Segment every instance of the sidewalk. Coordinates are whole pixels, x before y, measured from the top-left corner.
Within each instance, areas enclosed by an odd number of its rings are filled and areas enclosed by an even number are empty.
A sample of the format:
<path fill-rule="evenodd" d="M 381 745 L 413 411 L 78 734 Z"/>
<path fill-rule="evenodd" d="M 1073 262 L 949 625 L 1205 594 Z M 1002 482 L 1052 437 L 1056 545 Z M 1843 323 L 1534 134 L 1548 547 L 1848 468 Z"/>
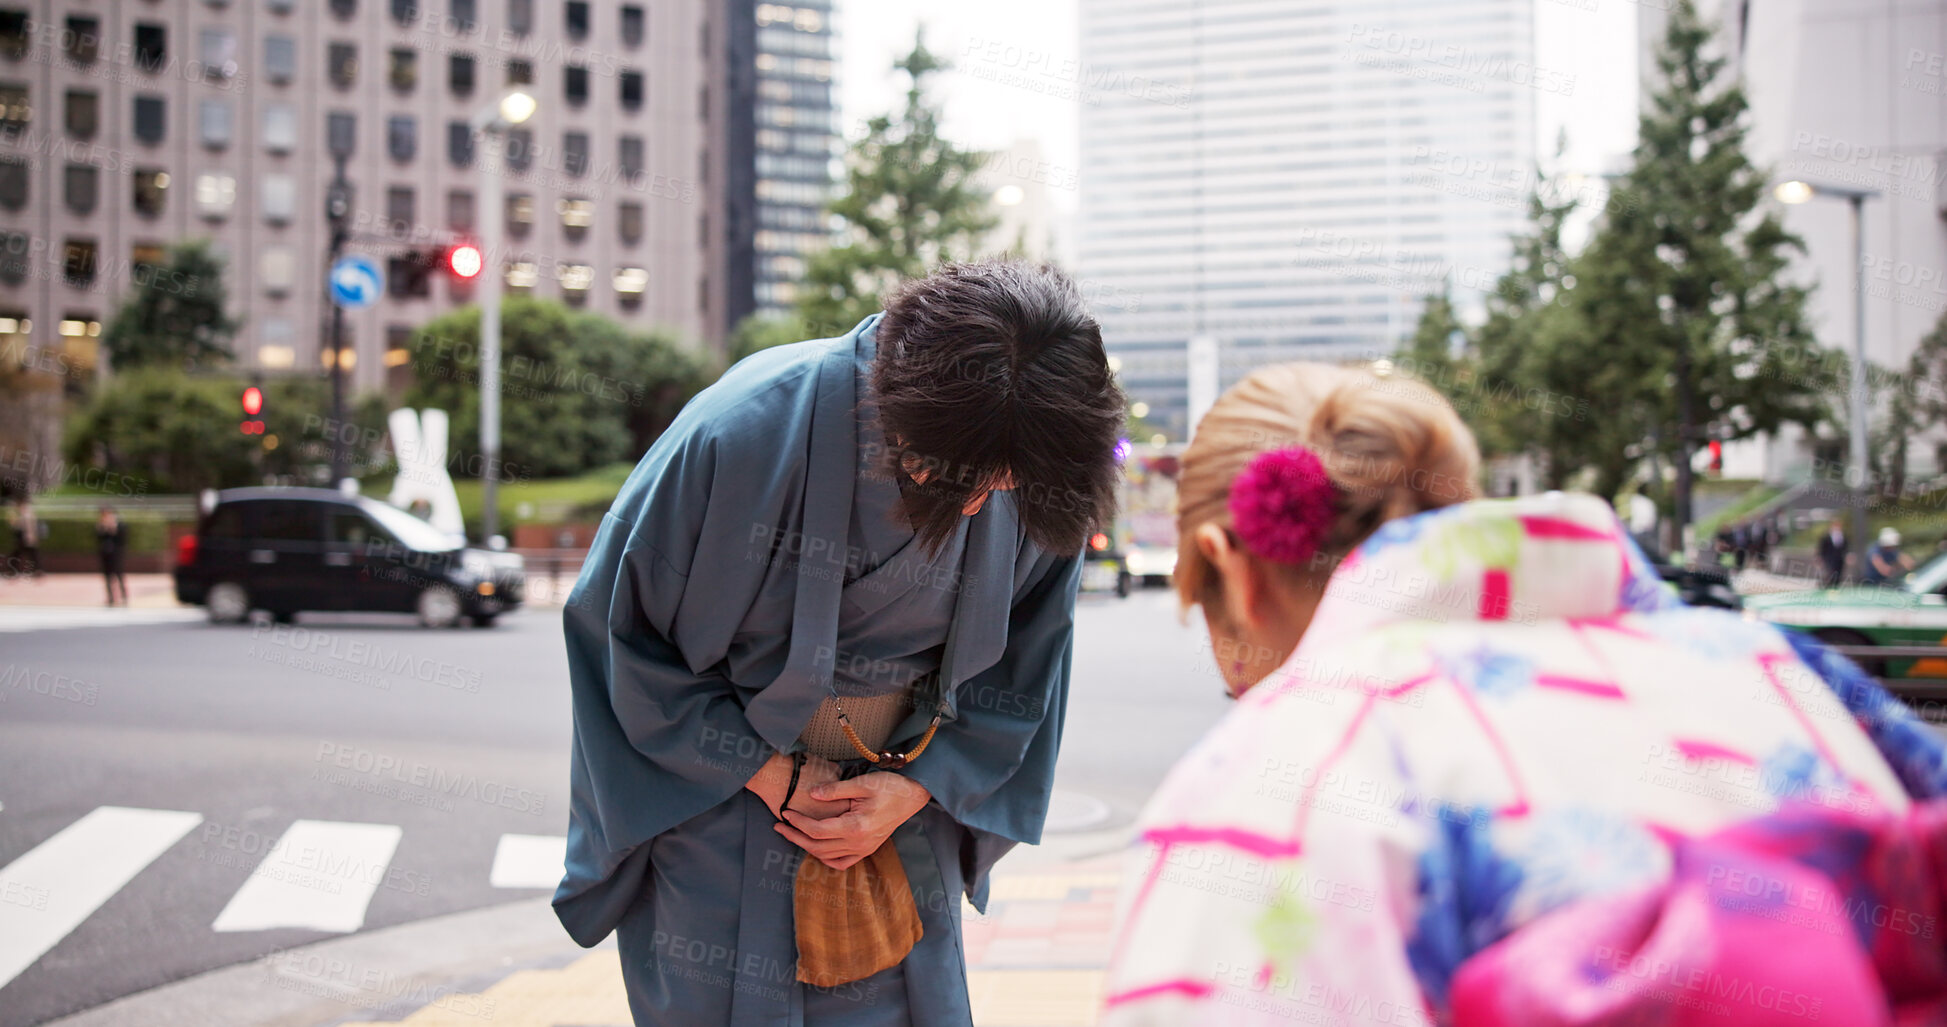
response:
<path fill-rule="evenodd" d="M 104 580 L 99 574 L 77 573 L 49 573 L 38 577 L 16 576 L 0 576 L 0 606 L 77 607 L 106 608 L 107 591 Z M 169 574 L 152 573 L 126 575 L 130 609 L 159 609 L 178 608 L 172 579 Z"/>
<path fill-rule="evenodd" d="M 1083 1027 L 1096 1023 L 1111 939 L 1120 857 L 1114 856 L 996 875 L 986 917 L 963 905 L 970 994 L 977 1027 Z M 520 970 L 475 993 L 443 995 L 400 1019 L 348 1021 L 335 1027 L 463 1027 L 489 1015 L 497 1027 L 626 1027 L 631 1023 L 616 950 L 611 947 L 589 953 L 560 968 Z"/>
<path fill-rule="evenodd" d="M 297 947 L 120 999 L 52 1023 L 52 1027 L 380 1027 L 631 1027 L 614 939 L 593 950 L 581 950 L 562 932 L 545 898 L 534 898 Z M 963 906 L 970 991 L 976 1027 L 1083 1027 L 1096 1023 L 1112 935 L 1121 854 L 1081 855 L 1119 846 L 1125 831 L 1051 838 L 1047 847 L 1016 850 L 996 868 L 987 916 Z"/>

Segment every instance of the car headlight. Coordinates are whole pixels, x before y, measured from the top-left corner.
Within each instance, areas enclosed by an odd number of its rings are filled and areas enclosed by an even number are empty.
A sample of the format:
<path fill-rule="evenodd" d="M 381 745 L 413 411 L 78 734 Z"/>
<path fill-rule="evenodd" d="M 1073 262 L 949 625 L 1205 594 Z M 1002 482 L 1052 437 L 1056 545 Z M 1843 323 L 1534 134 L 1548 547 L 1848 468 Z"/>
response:
<path fill-rule="evenodd" d="M 469 550 L 463 553 L 461 564 L 461 569 L 469 575 L 480 578 L 491 577 L 493 570 L 493 562 L 486 554 L 475 551 Z"/>

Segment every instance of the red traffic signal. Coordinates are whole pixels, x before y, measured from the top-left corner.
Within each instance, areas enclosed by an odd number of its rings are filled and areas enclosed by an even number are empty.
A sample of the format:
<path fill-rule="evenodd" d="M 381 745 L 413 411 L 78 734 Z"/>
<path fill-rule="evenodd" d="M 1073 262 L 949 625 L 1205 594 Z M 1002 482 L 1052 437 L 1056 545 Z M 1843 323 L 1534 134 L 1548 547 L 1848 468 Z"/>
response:
<path fill-rule="evenodd" d="M 265 430 L 264 422 L 260 420 L 250 419 L 240 423 L 240 433 L 247 435 L 263 435 Z"/>
<path fill-rule="evenodd" d="M 263 394 L 260 388 L 253 385 L 244 389 L 241 395 L 241 405 L 244 413 L 253 418 L 259 415 L 263 408 Z"/>
<path fill-rule="evenodd" d="M 447 253 L 446 264 L 451 273 L 461 279 L 473 279 L 481 273 L 484 267 L 484 257 L 480 249 L 472 244 L 463 243 L 453 246 Z"/>

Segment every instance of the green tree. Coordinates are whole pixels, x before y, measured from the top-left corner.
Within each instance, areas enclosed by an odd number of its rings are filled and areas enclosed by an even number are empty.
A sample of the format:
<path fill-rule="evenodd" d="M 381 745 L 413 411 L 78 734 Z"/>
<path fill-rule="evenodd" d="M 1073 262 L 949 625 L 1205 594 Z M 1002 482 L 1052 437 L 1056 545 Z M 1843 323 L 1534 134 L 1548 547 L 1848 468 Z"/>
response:
<path fill-rule="evenodd" d="M 880 307 L 880 296 L 901 279 L 920 276 L 937 263 L 971 258 L 982 237 L 998 223 L 974 180 L 984 154 L 959 148 L 939 134 L 940 111 L 926 94 L 927 76 L 947 67 L 916 37 L 912 51 L 893 66 L 910 78 L 905 104 L 897 114 L 878 115 L 869 121 L 865 138 L 853 147 L 847 159 L 847 189 L 828 209 L 842 221 L 843 241 L 811 257 L 797 304 L 798 316 L 819 336 L 843 332 Z"/>
<path fill-rule="evenodd" d="M 1920 341 L 1901 374 L 1876 374 L 1874 378 L 1882 380 L 1889 393 L 1883 430 L 1875 435 L 1873 448 L 1887 495 L 1897 499 L 1905 490 L 1905 469 L 1912 440 L 1947 423 L 1947 315 L 1943 315 L 1932 331 Z"/>
<path fill-rule="evenodd" d="M 250 484 L 261 480 L 260 456 L 264 451 L 262 438 L 242 434 L 238 427 L 243 418 L 238 401 L 244 384 L 241 379 L 193 377 L 175 368 L 157 367 L 135 369 L 112 377 L 70 421 L 65 436 L 66 459 L 75 466 L 109 471 L 131 481 L 147 483 L 147 492 L 189 492 Z M 266 412 L 299 426 L 303 415 L 295 411 L 281 412 L 267 403 Z M 267 437 L 277 430 L 267 415 Z"/>
<path fill-rule="evenodd" d="M 702 363 L 667 337 L 634 333 L 601 315 L 572 309 L 555 301 L 516 296 L 505 301 L 502 314 L 502 479 L 567 475 L 638 456 L 706 380 Z M 482 468 L 479 453 L 479 310 L 470 306 L 439 317 L 416 330 L 410 345 L 416 381 L 405 396 L 406 406 L 442 408 L 449 413 L 451 466 L 456 477 L 478 477 Z"/>
<path fill-rule="evenodd" d="M 226 364 L 234 357 L 230 345 L 240 323 L 227 315 L 223 262 L 205 242 L 190 242 L 171 248 L 166 263 L 137 272 L 130 290 L 103 330 L 100 345 L 111 367 L 118 371 L 141 367 L 172 366 L 187 371 Z"/>
<path fill-rule="evenodd" d="M 1582 385 L 1620 437 L 1635 437 L 1639 455 L 1661 454 L 1677 471 L 1671 510 L 1679 530 L 1690 521 L 1691 455 L 1705 438 L 1736 439 L 1776 430 L 1791 421 L 1811 427 L 1828 416 L 1829 372 L 1804 313 L 1806 290 L 1785 280 L 1792 256 L 1804 248 L 1771 211 L 1761 209 L 1767 177 L 1745 155 L 1748 101 L 1690 0 L 1678 0 L 1655 55 L 1658 82 L 1639 121 L 1638 146 L 1594 238 L 1570 270 L 1578 282 L 1568 294 L 1579 315 L 1564 340 L 1580 349 L 1579 366 L 1599 370 Z M 1622 467 L 1601 467 L 1598 477 L 1606 487 Z"/>

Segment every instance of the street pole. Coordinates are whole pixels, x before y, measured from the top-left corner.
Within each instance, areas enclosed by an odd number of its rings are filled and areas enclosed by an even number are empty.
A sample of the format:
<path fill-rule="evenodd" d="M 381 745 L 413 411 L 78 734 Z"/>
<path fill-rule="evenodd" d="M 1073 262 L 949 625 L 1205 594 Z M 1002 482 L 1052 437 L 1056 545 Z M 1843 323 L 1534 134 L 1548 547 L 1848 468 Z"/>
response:
<path fill-rule="evenodd" d="M 498 532 L 498 469 L 500 449 L 500 359 L 501 337 L 500 298 L 502 284 L 501 255 L 504 209 L 499 163 L 504 147 L 500 131 L 482 132 L 484 147 L 480 188 L 482 269 L 478 299 L 480 314 L 480 390 L 482 467 L 484 504 L 482 542 L 490 542 Z"/>
<path fill-rule="evenodd" d="M 345 155 L 339 154 L 334 157 L 335 173 L 327 192 L 326 211 L 329 224 L 329 239 L 326 266 L 326 298 L 331 308 L 329 348 L 330 355 L 331 415 L 335 429 L 329 433 L 330 466 L 331 472 L 330 487 L 336 489 L 348 473 L 342 426 L 345 421 L 343 367 L 343 309 L 332 294 L 329 278 L 331 270 L 340 256 L 348 236 L 347 226 L 350 212 L 350 185 L 345 175 Z"/>
<path fill-rule="evenodd" d="M 1866 279 L 1863 242 L 1863 210 L 1866 194 L 1855 192 L 1849 196 L 1853 245 L 1853 262 L 1855 274 L 1855 330 L 1850 395 L 1850 456 L 1853 469 L 1851 539 L 1848 547 L 1854 560 L 1854 574 L 1863 573 L 1866 558 L 1867 508 L 1869 482 L 1866 342 Z"/>

